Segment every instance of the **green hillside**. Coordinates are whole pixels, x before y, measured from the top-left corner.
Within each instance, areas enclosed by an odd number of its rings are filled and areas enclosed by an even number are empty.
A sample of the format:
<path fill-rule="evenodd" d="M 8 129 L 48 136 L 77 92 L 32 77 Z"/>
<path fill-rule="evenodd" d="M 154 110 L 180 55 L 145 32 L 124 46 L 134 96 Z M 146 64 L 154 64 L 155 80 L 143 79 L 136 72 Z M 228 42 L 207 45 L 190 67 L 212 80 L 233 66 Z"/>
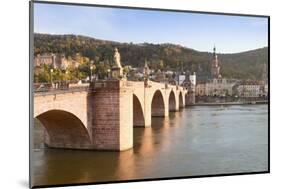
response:
<path fill-rule="evenodd" d="M 210 63 L 212 59 L 212 53 L 198 51 L 178 45 L 170 44 L 153 44 L 147 43 L 141 44 L 123 43 L 101 40 L 83 36 L 69 35 L 59 35 L 39 34 L 35 34 L 34 45 L 35 46 L 34 53 L 39 54 L 52 52 L 53 53 L 63 53 L 67 56 L 72 56 L 79 52 L 83 56 L 88 58 L 96 63 L 102 62 L 106 64 L 112 64 L 114 46 L 118 48 L 121 55 L 121 60 L 123 65 L 130 65 L 134 67 L 143 67 L 145 59 L 149 62 L 149 67 L 154 69 L 171 70 L 175 71 L 180 69 L 187 70 L 191 72 L 204 72 L 208 73 L 210 68 Z M 218 57 L 221 63 L 221 72 L 223 76 L 229 78 L 252 79 L 261 79 L 262 73 L 265 64 L 268 65 L 268 47 L 262 48 L 245 52 L 232 54 L 218 54 Z"/>

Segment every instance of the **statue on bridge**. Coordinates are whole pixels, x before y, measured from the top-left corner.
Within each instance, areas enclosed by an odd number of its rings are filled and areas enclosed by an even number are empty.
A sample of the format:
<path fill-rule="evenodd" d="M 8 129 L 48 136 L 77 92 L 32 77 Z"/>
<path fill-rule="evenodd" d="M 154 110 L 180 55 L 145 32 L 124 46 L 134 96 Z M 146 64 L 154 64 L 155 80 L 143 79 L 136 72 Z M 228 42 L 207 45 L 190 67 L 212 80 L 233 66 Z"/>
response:
<path fill-rule="evenodd" d="M 114 54 L 114 66 L 112 68 L 112 78 L 119 79 L 123 78 L 123 69 L 121 65 L 121 57 L 119 53 L 117 48 L 115 48 L 114 51 L 115 51 Z"/>
<path fill-rule="evenodd" d="M 121 68 L 122 68 L 121 63 L 121 58 L 117 48 L 115 48 L 114 51 L 115 51 L 114 56 L 114 62 L 116 67 Z"/>

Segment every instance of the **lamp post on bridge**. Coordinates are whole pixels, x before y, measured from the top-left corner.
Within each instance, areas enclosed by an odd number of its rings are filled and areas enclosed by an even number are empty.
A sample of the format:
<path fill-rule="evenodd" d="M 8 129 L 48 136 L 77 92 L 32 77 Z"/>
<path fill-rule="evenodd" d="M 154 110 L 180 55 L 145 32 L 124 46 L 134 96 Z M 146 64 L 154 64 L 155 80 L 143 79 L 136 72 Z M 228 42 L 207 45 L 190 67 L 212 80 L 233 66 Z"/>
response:
<path fill-rule="evenodd" d="M 92 82 L 92 74 L 93 66 L 90 66 L 90 82 Z"/>
<path fill-rule="evenodd" d="M 66 76 L 67 78 L 68 76 L 68 70 L 65 71 Z M 68 79 L 66 78 L 66 82 Z"/>
<path fill-rule="evenodd" d="M 51 87 L 53 87 L 53 83 L 52 78 L 53 69 L 50 69 L 50 75 Z"/>
<path fill-rule="evenodd" d="M 94 61 L 92 59 L 90 62 L 90 82 L 92 82 L 92 78 L 93 72 L 92 74 L 93 70 L 94 66 L 93 68 Z"/>
<path fill-rule="evenodd" d="M 147 64 L 147 60 L 145 58 L 145 63 L 143 72 L 144 78 L 144 84 L 146 88 L 148 86 L 149 74 L 150 70 L 149 72 L 149 68 Z"/>
<path fill-rule="evenodd" d="M 110 77 L 110 74 L 111 70 L 109 68 L 107 71 L 107 79 L 111 78 Z"/>

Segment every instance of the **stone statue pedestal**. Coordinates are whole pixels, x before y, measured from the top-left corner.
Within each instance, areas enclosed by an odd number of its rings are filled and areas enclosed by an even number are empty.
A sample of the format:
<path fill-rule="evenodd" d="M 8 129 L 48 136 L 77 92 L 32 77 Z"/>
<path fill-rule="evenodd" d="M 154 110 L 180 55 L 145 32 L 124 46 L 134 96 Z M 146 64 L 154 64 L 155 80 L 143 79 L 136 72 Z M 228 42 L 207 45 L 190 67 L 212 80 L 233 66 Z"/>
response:
<path fill-rule="evenodd" d="M 111 70 L 113 80 L 114 79 L 119 79 L 123 78 L 123 69 L 119 67 L 113 67 Z"/>

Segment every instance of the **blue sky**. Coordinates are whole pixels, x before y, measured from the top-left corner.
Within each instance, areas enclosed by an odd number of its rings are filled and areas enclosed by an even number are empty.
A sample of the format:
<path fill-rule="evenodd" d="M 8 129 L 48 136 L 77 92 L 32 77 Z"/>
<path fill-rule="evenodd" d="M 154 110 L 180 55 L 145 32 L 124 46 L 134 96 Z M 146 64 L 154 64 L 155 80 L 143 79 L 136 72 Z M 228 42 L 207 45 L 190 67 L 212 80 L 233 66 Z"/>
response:
<path fill-rule="evenodd" d="M 195 49 L 201 51 L 211 51 L 215 43 L 218 52 L 223 53 L 235 53 L 267 46 L 268 42 L 268 31 L 267 18 L 238 16 L 217 15 L 190 13 L 182 13 L 176 12 L 122 9 L 77 6 L 35 3 L 34 14 L 34 31 L 38 33 L 63 34 L 75 34 L 84 35 L 100 39 L 122 42 L 126 42 L 141 43 L 145 42 L 152 43 L 172 43 Z"/>

